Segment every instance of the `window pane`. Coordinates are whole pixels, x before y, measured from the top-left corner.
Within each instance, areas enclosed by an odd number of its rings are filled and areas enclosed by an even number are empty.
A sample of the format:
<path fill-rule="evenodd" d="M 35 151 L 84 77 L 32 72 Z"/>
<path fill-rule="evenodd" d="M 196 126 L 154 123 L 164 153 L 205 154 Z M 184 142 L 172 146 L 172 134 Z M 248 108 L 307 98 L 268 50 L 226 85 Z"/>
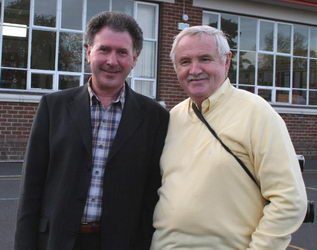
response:
<path fill-rule="evenodd" d="M 306 26 L 298 25 L 294 25 L 294 50 L 293 54 L 297 56 L 307 56 L 308 48 L 308 27 Z"/>
<path fill-rule="evenodd" d="M 109 9 L 109 1 L 111 0 L 88 0 L 87 3 L 87 23 L 93 16 L 102 11 L 108 11 Z"/>
<path fill-rule="evenodd" d="M 78 76 L 61 75 L 60 75 L 59 78 L 59 90 L 75 87 L 78 87 L 80 84 L 80 77 Z"/>
<path fill-rule="evenodd" d="M 260 50 L 271 51 L 273 51 L 273 40 L 274 28 L 274 24 L 271 22 L 265 22 L 261 21 L 260 24 Z"/>
<path fill-rule="evenodd" d="M 26 89 L 26 85 L 27 71 L 25 70 L 16 70 L 6 69 L 2 69 L 1 71 L 0 88 L 17 89 Z"/>
<path fill-rule="evenodd" d="M 256 47 L 256 35 L 257 31 L 256 27 L 257 25 L 257 21 L 254 19 L 250 18 L 246 18 L 242 17 L 240 20 L 240 49 L 243 50 L 251 50 L 255 51 Z"/>
<path fill-rule="evenodd" d="M 90 80 L 91 75 L 92 74 L 84 74 L 84 84 L 88 83 L 89 78 Z"/>
<path fill-rule="evenodd" d="M 236 83 L 237 81 L 237 76 L 236 78 L 237 72 L 237 53 L 236 51 L 232 51 L 232 57 L 230 69 L 228 74 L 229 80 L 230 78 L 231 83 Z"/>
<path fill-rule="evenodd" d="M 31 67 L 34 69 L 38 69 L 55 70 L 55 56 L 56 38 L 56 34 L 55 32 L 45 31 L 33 30 L 32 35 L 32 46 L 31 63 Z"/>
<path fill-rule="evenodd" d="M 154 78 L 155 76 L 155 64 L 156 60 L 155 55 L 155 47 L 156 42 L 152 42 L 144 41 L 143 48 L 143 49 L 138 59 L 137 66 L 136 64 L 135 71 L 135 76 L 140 77 Z"/>
<path fill-rule="evenodd" d="M 293 90 L 292 93 L 292 104 L 297 104 L 306 105 L 306 95 L 307 91 L 303 90 Z"/>
<path fill-rule="evenodd" d="M 208 13 L 204 14 L 203 19 L 203 23 L 204 25 L 208 25 L 215 28 L 218 28 L 218 14 L 213 14 L 209 13 L 207 14 Z"/>
<path fill-rule="evenodd" d="M 317 60 L 310 60 L 310 66 L 309 83 L 309 88 L 312 89 L 317 89 Z"/>
<path fill-rule="evenodd" d="M 289 103 L 289 91 L 280 90 L 276 90 L 276 102 Z"/>
<path fill-rule="evenodd" d="M 34 0 L 34 25 L 56 27 L 56 9 L 57 1 L 55 0 Z"/>
<path fill-rule="evenodd" d="M 293 61 L 293 88 L 306 88 L 307 86 L 307 59 L 298 58 L 294 58 Z"/>
<path fill-rule="evenodd" d="M 14 36 L 14 34 L 13 34 L 9 36 L 4 35 L 3 38 L 2 61 L 2 66 L 11 67 L 21 68 L 25 68 L 27 67 L 28 47 L 28 39 L 27 32 L 25 37 Z M 2 27 L 5 28 L 5 26 Z"/>
<path fill-rule="evenodd" d="M 265 99 L 266 101 L 271 102 L 272 94 L 272 90 L 268 89 L 258 89 L 258 95 Z"/>
<path fill-rule="evenodd" d="M 21 24 L 29 25 L 29 16 L 30 4 L 30 0 L 3 0 L 5 1 L 4 6 L 4 23 Z"/>
<path fill-rule="evenodd" d="M 254 85 L 255 79 L 255 53 L 251 52 L 240 52 L 240 57 L 239 68 L 240 66 L 239 73 L 239 84 L 249 84 Z"/>
<path fill-rule="evenodd" d="M 310 91 L 309 94 L 309 105 L 317 105 L 317 91 Z"/>
<path fill-rule="evenodd" d="M 283 53 L 290 53 L 291 34 L 291 26 L 286 24 L 278 24 L 278 36 L 277 47 L 277 51 Z"/>
<path fill-rule="evenodd" d="M 254 87 L 250 86 L 240 86 L 239 84 L 239 89 L 242 89 L 248 91 L 252 93 L 254 93 L 254 89 L 255 91 Z"/>
<path fill-rule="evenodd" d="M 82 22 L 83 4 L 83 0 L 62 0 L 62 25 L 61 23 L 62 28 L 73 29 L 82 30 Z"/>
<path fill-rule="evenodd" d="M 67 33 L 62 32 L 60 33 L 59 52 L 59 64 L 58 69 L 61 71 L 68 71 L 79 72 L 81 71 L 82 53 L 82 34 L 72 33 Z"/>
<path fill-rule="evenodd" d="M 315 57 L 316 59 L 317 55 L 317 28 L 313 27 L 311 27 L 310 30 L 311 31 L 310 34 L 310 55 L 311 57 Z"/>
<path fill-rule="evenodd" d="M 117 11 L 123 12 L 132 16 L 133 16 L 133 7 L 134 1 L 132 0 L 112 0 L 112 10 Z"/>
<path fill-rule="evenodd" d="M 273 86 L 273 55 L 259 54 L 258 57 L 258 85 L 267 86 Z"/>
<path fill-rule="evenodd" d="M 276 56 L 276 76 L 275 85 L 279 87 L 290 87 L 290 57 L 278 56 Z"/>
<path fill-rule="evenodd" d="M 38 74 L 32 73 L 31 88 L 48 89 L 52 89 L 53 83 L 53 77 L 52 75 L 44 74 Z"/>
<path fill-rule="evenodd" d="M 142 29 L 144 38 L 150 38 L 155 39 L 156 37 L 156 6 L 140 4 L 138 4 L 138 8 L 137 15 L 138 13 L 137 20 L 137 21 Z"/>
<path fill-rule="evenodd" d="M 223 14 L 221 16 L 221 27 L 222 31 L 226 34 L 228 38 L 228 42 L 231 49 L 235 49 L 237 48 L 238 40 L 238 17 L 233 15 Z"/>
<path fill-rule="evenodd" d="M 154 85 L 152 81 L 139 80 L 135 80 L 135 91 L 139 93 L 150 97 L 154 97 L 153 94 L 153 85 Z"/>

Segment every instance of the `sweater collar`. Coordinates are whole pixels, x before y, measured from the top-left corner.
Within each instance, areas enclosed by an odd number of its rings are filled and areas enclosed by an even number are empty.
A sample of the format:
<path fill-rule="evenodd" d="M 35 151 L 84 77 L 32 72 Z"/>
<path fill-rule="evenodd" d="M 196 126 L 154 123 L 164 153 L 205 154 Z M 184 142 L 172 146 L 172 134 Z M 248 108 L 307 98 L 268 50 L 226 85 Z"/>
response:
<path fill-rule="evenodd" d="M 230 87 L 231 85 L 229 78 L 227 78 L 223 83 L 216 91 L 215 93 L 214 93 L 202 102 L 202 113 L 205 114 L 212 110 L 214 106 L 222 100 L 224 95 Z M 189 105 L 189 110 L 191 110 L 192 101 L 190 98 Z"/>

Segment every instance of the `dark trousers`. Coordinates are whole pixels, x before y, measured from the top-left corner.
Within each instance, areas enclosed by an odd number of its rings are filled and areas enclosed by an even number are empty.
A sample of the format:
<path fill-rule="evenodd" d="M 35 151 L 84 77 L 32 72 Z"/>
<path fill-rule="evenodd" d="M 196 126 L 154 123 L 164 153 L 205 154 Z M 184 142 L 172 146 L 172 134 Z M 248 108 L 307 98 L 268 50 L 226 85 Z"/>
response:
<path fill-rule="evenodd" d="M 100 234 L 99 232 L 97 233 L 79 233 L 76 240 L 75 245 L 73 250 L 101 250 L 101 243 Z"/>

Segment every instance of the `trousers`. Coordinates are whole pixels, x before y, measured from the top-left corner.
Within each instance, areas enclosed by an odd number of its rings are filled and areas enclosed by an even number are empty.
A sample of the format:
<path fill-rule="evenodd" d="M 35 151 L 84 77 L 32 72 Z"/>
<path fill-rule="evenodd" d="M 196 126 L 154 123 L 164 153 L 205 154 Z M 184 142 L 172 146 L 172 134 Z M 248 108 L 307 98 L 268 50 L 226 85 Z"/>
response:
<path fill-rule="evenodd" d="M 101 243 L 100 232 L 95 232 L 97 233 L 79 233 L 76 240 L 73 250 L 101 250 Z"/>

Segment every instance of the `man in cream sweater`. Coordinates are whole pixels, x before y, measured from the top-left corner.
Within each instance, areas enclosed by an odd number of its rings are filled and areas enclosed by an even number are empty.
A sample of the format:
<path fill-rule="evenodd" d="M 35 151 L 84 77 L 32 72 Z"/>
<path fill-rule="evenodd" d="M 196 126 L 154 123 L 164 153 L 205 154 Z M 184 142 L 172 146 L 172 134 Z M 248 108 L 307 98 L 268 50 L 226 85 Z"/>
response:
<path fill-rule="evenodd" d="M 297 230 L 303 221 L 306 211 L 306 193 L 297 158 L 291 140 L 284 122 L 265 100 L 258 96 L 245 91 L 234 88 L 227 77 L 231 59 L 231 52 L 227 41 L 222 32 L 208 26 L 195 26 L 184 30 L 175 38 L 171 52 L 171 56 L 179 82 L 190 97 L 171 109 L 170 123 L 161 160 L 162 186 L 159 190 L 160 198 L 154 213 L 154 226 L 156 230 L 153 237 L 151 249 L 156 250 L 176 249 L 181 250 L 228 250 L 237 249 L 278 250 L 286 249 L 290 241 L 292 233 Z M 195 114 L 192 108 L 192 102 L 196 105 L 205 118 L 221 139 L 245 165 L 255 179 L 257 184 L 251 179 L 233 156 L 229 154 Z"/>

